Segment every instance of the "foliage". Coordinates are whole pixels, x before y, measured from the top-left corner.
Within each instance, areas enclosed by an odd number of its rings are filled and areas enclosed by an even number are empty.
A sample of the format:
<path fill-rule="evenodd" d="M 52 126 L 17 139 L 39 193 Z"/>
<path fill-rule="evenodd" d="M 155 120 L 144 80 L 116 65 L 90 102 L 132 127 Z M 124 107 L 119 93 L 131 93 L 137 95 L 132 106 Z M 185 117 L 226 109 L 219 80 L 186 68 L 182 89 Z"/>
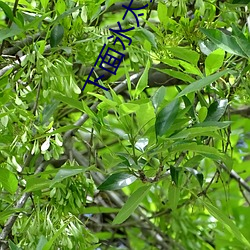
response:
<path fill-rule="evenodd" d="M 111 0 L 90 1 L 76 0 L 40 1 L 30 0 L 0 1 L 0 109 L 0 190 L 0 243 L 1 249 L 179 249 L 250 249 L 249 215 L 250 193 L 249 177 L 250 117 L 249 53 L 250 49 L 248 1 L 185 0 L 134 1 L 135 8 L 149 4 L 140 20 L 140 26 L 126 33 L 132 40 L 131 46 L 125 38 L 126 51 L 118 41 L 115 45 L 108 39 L 112 33 L 109 28 L 117 29 L 118 20 L 126 29 L 136 26 L 134 17 L 131 13 L 122 21 L 125 10 L 122 2 Z M 81 90 L 105 43 L 126 55 L 115 76 L 97 67 L 91 80 L 105 74 L 98 84 L 107 87 L 109 92 L 88 83 L 85 90 Z"/>

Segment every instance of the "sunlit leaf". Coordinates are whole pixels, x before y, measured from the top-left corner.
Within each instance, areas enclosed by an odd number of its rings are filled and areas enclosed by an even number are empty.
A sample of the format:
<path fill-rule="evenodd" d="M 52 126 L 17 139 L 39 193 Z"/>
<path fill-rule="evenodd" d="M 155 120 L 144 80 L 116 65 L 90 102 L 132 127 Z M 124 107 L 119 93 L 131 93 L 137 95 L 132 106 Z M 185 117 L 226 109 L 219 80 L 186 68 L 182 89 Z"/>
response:
<path fill-rule="evenodd" d="M 206 107 L 202 106 L 204 107 L 201 107 L 198 113 L 198 117 L 200 122 L 203 122 L 205 119 L 207 115 L 207 111 L 208 111 Z"/>
<path fill-rule="evenodd" d="M 208 85 L 209 85 L 217 80 L 224 75 L 230 72 L 229 70 L 224 70 L 220 72 L 219 72 L 201 79 L 194 82 L 189 85 L 181 92 L 176 96 L 179 97 L 180 97 L 189 93 L 194 92 L 200 90 Z"/>
<path fill-rule="evenodd" d="M 168 18 L 167 13 L 167 7 L 165 3 L 161 2 L 159 2 L 157 8 L 158 17 L 161 23 L 163 23 L 163 24 L 167 23 Z"/>
<path fill-rule="evenodd" d="M 200 55 L 195 51 L 188 49 L 180 47 L 174 47 L 167 49 L 174 54 L 173 55 L 179 58 L 191 63 L 193 65 L 197 65 Z"/>
<path fill-rule="evenodd" d="M 210 75 L 220 69 L 223 64 L 225 54 L 224 50 L 220 49 L 218 49 L 209 54 L 205 61 L 205 69 L 206 75 Z"/>
<path fill-rule="evenodd" d="M 7 169 L 3 168 L 0 168 L 0 182 L 5 189 L 12 194 L 14 194 L 16 191 L 18 187 L 18 181 L 16 177 L 12 172 Z"/>
<path fill-rule="evenodd" d="M 115 190 L 120 189 L 131 184 L 132 183 L 137 179 L 134 175 L 122 172 L 117 173 L 113 174 L 106 179 L 98 188 L 100 190 Z"/>
<path fill-rule="evenodd" d="M 120 105 L 119 104 L 119 109 L 120 109 L 122 113 L 128 114 L 133 113 L 139 109 L 140 107 L 140 105 L 132 103 L 124 103 Z"/>

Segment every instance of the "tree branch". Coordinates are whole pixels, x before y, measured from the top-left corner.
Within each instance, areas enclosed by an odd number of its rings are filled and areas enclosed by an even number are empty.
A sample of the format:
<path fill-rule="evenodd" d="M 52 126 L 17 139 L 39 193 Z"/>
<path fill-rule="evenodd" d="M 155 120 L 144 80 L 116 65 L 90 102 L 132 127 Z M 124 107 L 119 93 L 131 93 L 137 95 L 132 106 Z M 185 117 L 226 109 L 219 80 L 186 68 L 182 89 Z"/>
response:
<path fill-rule="evenodd" d="M 26 46 L 28 46 L 32 44 L 34 42 L 38 40 L 39 40 L 45 36 L 45 32 L 40 32 L 38 33 L 37 33 L 32 36 L 28 36 L 24 39 L 13 44 L 13 46 L 9 48 L 4 49 L 3 51 L 3 55 L 15 55 L 15 54 Z"/>

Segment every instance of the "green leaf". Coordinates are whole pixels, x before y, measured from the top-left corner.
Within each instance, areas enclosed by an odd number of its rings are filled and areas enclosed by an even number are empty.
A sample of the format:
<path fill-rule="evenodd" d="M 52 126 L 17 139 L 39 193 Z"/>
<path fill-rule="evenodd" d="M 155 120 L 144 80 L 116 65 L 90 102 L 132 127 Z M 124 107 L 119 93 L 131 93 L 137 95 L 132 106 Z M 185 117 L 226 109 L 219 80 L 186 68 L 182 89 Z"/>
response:
<path fill-rule="evenodd" d="M 203 54 L 208 55 L 213 51 L 217 49 L 218 47 L 218 46 L 208 39 L 207 39 L 203 41 L 200 40 L 199 43 L 198 41 L 200 49 Z"/>
<path fill-rule="evenodd" d="M 26 177 L 26 187 L 24 191 L 25 192 L 38 191 L 43 190 L 49 188 L 51 184 L 51 180 L 46 179 L 41 177 L 38 178 L 37 176 Z"/>
<path fill-rule="evenodd" d="M 106 9 L 107 9 L 117 1 L 115 0 L 106 0 L 105 3 L 105 5 Z"/>
<path fill-rule="evenodd" d="M 158 71 L 162 72 L 166 74 L 168 74 L 168 75 L 181 80 L 184 81 L 191 83 L 192 82 L 195 80 L 194 78 L 185 73 L 171 69 L 162 69 L 154 68 Z"/>
<path fill-rule="evenodd" d="M 6 219 L 8 219 L 9 216 L 15 213 L 22 212 L 24 211 L 23 207 L 22 209 L 18 208 L 20 209 L 15 209 L 7 207 L 5 211 L 1 211 L 0 214 L 0 222 L 3 223 L 4 223 Z"/>
<path fill-rule="evenodd" d="M 205 136 L 207 132 L 214 131 L 220 128 L 217 127 L 193 127 L 183 130 L 176 134 L 171 136 L 170 139 L 188 139 L 193 138 L 195 137 L 204 135 Z"/>
<path fill-rule="evenodd" d="M 200 105 L 208 108 L 209 106 L 208 102 L 207 101 L 203 95 L 202 95 L 200 91 L 198 91 L 197 94 L 198 100 L 199 98 Z"/>
<path fill-rule="evenodd" d="M 175 57 L 179 58 L 191 63 L 192 65 L 196 66 L 199 60 L 200 54 L 195 51 L 189 49 L 178 47 L 173 48 L 175 47 L 167 49 L 171 52 L 172 52 Z"/>
<path fill-rule="evenodd" d="M 106 179 L 98 188 L 100 190 L 117 190 L 129 185 L 134 182 L 137 178 L 133 175 L 124 172 L 121 172 L 113 174 Z"/>
<path fill-rule="evenodd" d="M 167 132 L 174 122 L 178 113 L 179 107 L 179 103 L 178 99 L 174 99 L 173 101 L 160 111 L 156 118 L 155 126 L 156 136 L 161 136 L 165 134 Z"/>
<path fill-rule="evenodd" d="M 63 38 L 64 32 L 64 27 L 60 24 L 59 24 L 55 26 L 54 27 L 51 32 L 50 41 L 50 43 L 51 47 L 55 47 L 60 43 Z"/>
<path fill-rule="evenodd" d="M 247 56 L 250 57 L 250 43 L 249 41 L 239 28 L 234 24 L 232 24 L 232 33 L 240 47 Z M 243 71 L 242 74 L 244 74 Z"/>
<path fill-rule="evenodd" d="M 82 104 L 79 100 L 76 100 L 74 99 L 55 92 L 53 95 L 54 98 L 62 102 L 67 104 L 72 107 L 77 109 L 83 112 L 85 112 L 85 111 Z"/>
<path fill-rule="evenodd" d="M 117 102 L 111 100 L 102 95 L 94 93 L 90 92 L 92 93 L 89 93 L 89 94 L 94 96 L 101 100 L 102 102 L 111 107 L 116 107 L 118 105 Z"/>
<path fill-rule="evenodd" d="M 204 106 L 202 106 L 198 112 L 198 117 L 200 122 L 203 122 L 205 119 L 207 115 L 208 109 Z"/>
<path fill-rule="evenodd" d="M 16 177 L 12 172 L 7 169 L 3 168 L 0 168 L 0 182 L 4 188 L 5 189 L 12 194 L 14 194 L 16 191 L 18 187 L 18 181 Z"/>
<path fill-rule="evenodd" d="M 225 34 L 221 31 L 216 29 L 208 29 L 200 28 L 201 32 L 202 32 L 213 42 L 220 48 L 232 54 L 238 55 L 242 57 L 246 57 L 246 55 L 241 48 L 237 42 L 236 38 L 232 36 L 229 36 Z"/>
<path fill-rule="evenodd" d="M 179 172 L 182 170 L 179 168 L 175 168 L 177 167 L 170 166 L 170 172 L 171 178 L 175 185 L 178 186 L 179 174 Z"/>
<path fill-rule="evenodd" d="M 177 209 L 178 202 L 180 197 L 180 189 L 174 184 L 176 183 L 171 182 L 168 190 L 168 202 L 169 206 L 173 211 Z"/>
<path fill-rule="evenodd" d="M 44 9 L 46 9 L 49 2 L 49 0 L 40 0 L 41 4 Z"/>
<path fill-rule="evenodd" d="M 157 7 L 157 11 L 158 17 L 160 21 L 163 25 L 167 23 L 168 18 L 167 13 L 167 7 L 165 3 L 159 2 Z"/>
<path fill-rule="evenodd" d="M 54 23 L 58 23 L 59 21 L 63 19 L 69 15 L 70 15 L 75 12 L 82 8 L 83 6 L 84 5 L 79 5 L 77 6 L 72 8 L 66 11 L 57 17 L 55 21 L 54 20 L 53 25 Z"/>
<path fill-rule="evenodd" d="M 17 26 L 21 28 L 21 29 L 24 28 L 24 20 L 23 15 L 19 12 L 17 12 L 16 15 L 18 17 L 14 17 L 14 21 L 17 25 Z"/>
<path fill-rule="evenodd" d="M 61 168 L 58 172 L 54 178 L 51 183 L 51 186 L 55 184 L 56 183 L 60 182 L 66 178 L 68 178 L 68 177 L 76 175 L 80 173 L 85 172 L 86 169 L 82 167 L 76 166 L 78 167 L 69 166 L 67 167 Z"/>
<path fill-rule="evenodd" d="M 204 177 L 202 173 L 193 168 L 186 167 L 185 169 L 193 175 L 195 176 L 199 183 L 202 188 L 202 186 L 204 181 Z"/>
<path fill-rule="evenodd" d="M 23 32 L 24 30 L 19 28 L 19 27 L 15 25 L 10 28 L 4 29 L 2 29 L 0 31 L 0 42 L 7 38 L 14 36 L 16 36 Z"/>
<path fill-rule="evenodd" d="M 36 249 L 37 250 L 43 250 L 43 248 L 46 244 L 48 242 L 45 236 L 43 235 L 41 235 L 37 246 Z"/>
<path fill-rule="evenodd" d="M 200 199 L 203 203 L 210 214 L 214 217 L 220 222 L 221 222 L 226 229 L 234 236 L 239 240 L 246 246 L 249 248 L 250 248 L 250 243 L 240 231 L 233 221 L 228 218 L 223 212 L 211 204 Z"/>
<path fill-rule="evenodd" d="M 162 86 L 155 92 L 156 93 L 152 96 L 151 100 L 154 108 L 156 111 L 160 105 L 163 101 L 166 93 L 166 87 Z"/>
<path fill-rule="evenodd" d="M 110 213 L 114 213 L 119 212 L 120 209 L 111 207 L 94 206 L 89 206 L 91 207 L 82 207 L 80 210 L 81 213 L 84 214 L 97 214 Z"/>
<path fill-rule="evenodd" d="M 220 72 L 219 72 L 201 79 L 194 82 L 189 85 L 177 95 L 177 98 L 187 94 L 193 92 L 200 90 L 210 84 L 217 80 L 224 75 L 230 72 L 230 70 L 224 70 Z"/>
<path fill-rule="evenodd" d="M 119 105 L 119 107 L 120 113 L 129 114 L 133 113 L 140 109 L 140 105 L 139 104 L 129 103 L 123 103 Z"/>
<path fill-rule="evenodd" d="M 206 118 L 204 122 L 213 121 L 219 121 L 220 119 L 224 114 L 226 110 L 228 104 L 228 100 L 226 99 L 221 99 L 223 100 L 216 101 L 210 105 L 208 109 L 208 113 Z"/>
<path fill-rule="evenodd" d="M 231 167 L 230 159 L 232 159 L 225 154 L 219 152 L 216 148 L 205 145 L 197 145 L 197 144 L 193 142 L 191 143 L 184 143 L 183 146 L 178 144 L 172 147 L 171 151 L 172 153 L 181 151 L 186 150 L 196 152 L 215 161 L 222 160 L 227 166 Z"/>
<path fill-rule="evenodd" d="M 232 35 L 235 37 L 241 38 L 242 40 L 246 40 L 246 42 L 248 42 L 247 38 L 245 36 L 242 32 L 236 25 L 237 24 L 232 23 Z"/>
<path fill-rule="evenodd" d="M 194 120 L 196 120 L 196 116 L 194 110 L 194 108 L 192 104 L 187 96 L 182 96 L 183 102 L 184 100 L 185 108 L 186 108 L 189 110 L 187 111 L 190 117 Z M 181 92 L 181 90 L 179 86 L 176 86 L 176 87 L 178 90 L 178 92 Z"/>
<path fill-rule="evenodd" d="M 195 166 L 198 166 L 200 163 L 204 158 L 202 155 L 196 155 L 186 161 L 184 165 L 185 169 L 186 167 L 191 168 Z"/>
<path fill-rule="evenodd" d="M 11 250 L 23 250 L 20 248 L 16 245 L 10 240 L 8 241 L 10 249 Z"/>
<path fill-rule="evenodd" d="M 134 95 L 135 97 L 136 99 L 142 91 L 147 87 L 148 83 L 148 73 L 150 65 L 150 61 L 148 59 L 146 66 L 146 67 L 137 84 Z"/>
<path fill-rule="evenodd" d="M 217 127 L 217 129 L 222 129 L 227 127 L 231 124 L 233 123 L 230 121 L 216 122 L 218 121 L 203 121 L 205 122 L 198 123 L 192 126 L 195 127 Z"/>
<path fill-rule="evenodd" d="M 250 57 L 250 43 L 244 36 L 244 39 L 243 39 L 239 37 L 235 37 L 236 40 L 238 44 L 245 54 L 249 57 Z"/>
<path fill-rule="evenodd" d="M 183 67 L 181 68 L 184 68 L 184 72 L 187 73 L 188 73 L 200 76 L 201 77 L 203 77 L 203 75 L 197 66 L 193 66 L 193 65 L 187 62 L 180 60 L 179 61 L 179 65 Z"/>
<path fill-rule="evenodd" d="M 45 104 L 44 107 L 42 114 L 42 124 L 46 124 L 50 119 L 53 115 L 55 111 L 58 107 L 59 103 L 57 100 L 52 100 L 49 104 Z"/>
<path fill-rule="evenodd" d="M 11 9 L 7 4 L 2 1 L 0 1 L 0 8 L 2 8 L 6 16 L 12 21 L 14 21 L 14 17 L 13 13 Z"/>
<path fill-rule="evenodd" d="M 65 229 L 68 225 L 70 223 L 68 222 L 66 223 L 67 222 L 63 222 L 65 223 L 61 228 L 55 232 L 53 236 L 45 245 L 42 250 L 47 250 L 51 249 L 52 246 L 54 242 Z"/>
<path fill-rule="evenodd" d="M 44 15 L 40 16 L 41 15 L 37 16 L 34 16 L 36 17 L 31 16 L 26 13 L 25 14 L 26 18 L 28 15 L 32 21 L 25 26 L 24 29 L 26 31 L 30 30 L 31 29 L 37 29 L 37 28 L 45 18 L 50 16 L 51 14 L 50 10 L 48 13 L 47 11 Z"/>
<path fill-rule="evenodd" d="M 220 69 L 223 64 L 224 61 L 225 51 L 221 49 L 218 49 L 209 54 L 205 61 L 205 72 L 207 76 L 210 75 Z"/>
<path fill-rule="evenodd" d="M 147 194 L 151 186 L 149 185 L 145 185 L 139 188 L 131 195 L 130 196 L 127 201 L 121 209 L 117 215 L 112 223 L 113 224 L 120 224 L 126 220 L 134 211 L 136 209 L 143 199 Z"/>
<path fill-rule="evenodd" d="M 153 48 L 157 48 L 157 45 L 155 39 L 155 35 L 151 32 L 148 30 L 144 28 L 140 27 L 140 29 L 136 30 L 134 37 L 135 38 L 142 42 L 146 40 L 150 42 L 150 43 Z"/>

